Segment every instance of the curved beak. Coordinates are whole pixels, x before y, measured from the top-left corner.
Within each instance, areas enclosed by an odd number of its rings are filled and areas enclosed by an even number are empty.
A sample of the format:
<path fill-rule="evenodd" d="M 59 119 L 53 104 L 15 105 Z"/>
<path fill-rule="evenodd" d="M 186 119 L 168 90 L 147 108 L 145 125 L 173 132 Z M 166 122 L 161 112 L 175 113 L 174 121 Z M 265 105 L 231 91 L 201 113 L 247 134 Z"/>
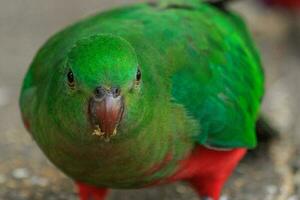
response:
<path fill-rule="evenodd" d="M 107 140 L 108 140 L 113 136 L 117 134 L 117 129 L 120 122 L 121 122 L 124 110 L 124 104 L 123 97 L 119 95 L 117 96 L 115 95 L 111 92 L 107 92 L 100 97 L 96 95 L 90 99 L 89 108 L 90 118 L 91 116 L 91 122 L 94 128 L 93 136 L 94 135 L 96 135 L 102 137 Z"/>

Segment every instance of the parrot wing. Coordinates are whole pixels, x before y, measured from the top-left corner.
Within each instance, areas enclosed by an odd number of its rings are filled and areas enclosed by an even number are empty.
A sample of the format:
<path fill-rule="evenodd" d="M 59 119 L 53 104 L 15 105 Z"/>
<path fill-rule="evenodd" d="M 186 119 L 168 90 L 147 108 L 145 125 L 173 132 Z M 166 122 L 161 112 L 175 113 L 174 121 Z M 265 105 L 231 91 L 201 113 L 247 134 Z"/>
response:
<path fill-rule="evenodd" d="M 175 73 L 172 78 L 172 96 L 175 102 L 184 106 L 189 116 L 194 119 L 199 123 L 200 131 L 195 137 L 196 141 L 201 144 L 219 148 L 226 148 L 245 147 L 252 148 L 256 146 L 256 141 L 255 126 L 257 118 L 259 106 L 263 95 L 263 73 L 258 55 L 252 41 L 244 24 L 240 18 L 234 14 L 228 13 L 225 20 L 219 19 L 219 23 L 207 26 L 205 38 L 201 43 L 197 44 L 197 41 L 193 41 L 188 48 L 189 56 L 189 61 L 188 66 L 183 67 Z M 201 49 L 196 47 L 201 45 Z"/>

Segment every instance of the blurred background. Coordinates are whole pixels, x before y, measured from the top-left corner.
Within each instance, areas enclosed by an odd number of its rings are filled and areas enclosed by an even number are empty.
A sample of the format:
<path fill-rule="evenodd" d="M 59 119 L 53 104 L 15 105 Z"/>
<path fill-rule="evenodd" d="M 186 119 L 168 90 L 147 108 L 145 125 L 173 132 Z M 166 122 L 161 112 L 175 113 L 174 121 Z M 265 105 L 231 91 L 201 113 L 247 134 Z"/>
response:
<path fill-rule="evenodd" d="M 56 169 L 45 157 L 24 129 L 20 119 L 18 104 L 18 98 L 23 77 L 33 57 L 38 49 L 49 36 L 73 22 L 90 14 L 103 10 L 136 2 L 131 0 L 0 0 L 0 200 L 35 200 L 39 199 L 52 200 L 78 199 L 72 181 Z M 300 200 L 300 121 L 299 114 L 300 106 L 299 102 L 300 98 L 300 15 L 298 11 L 275 7 L 269 7 L 252 0 L 241 0 L 233 3 L 232 8 L 242 14 L 249 25 L 257 45 L 261 53 L 267 80 L 266 86 L 267 90 L 263 106 L 263 111 L 280 133 L 279 138 L 267 143 L 261 143 L 257 150 L 250 152 L 237 169 L 224 189 L 221 200 Z M 196 195 L 187 185 L 180 183 L 171 185 L 141 190 L 121 191 L 117 190 L 112 192 L 109 199 L 114 200 L 120 199 L 125 200 L 129 199 L 146 200 L 154 199 L 171 200 L 197 200 Z"/>

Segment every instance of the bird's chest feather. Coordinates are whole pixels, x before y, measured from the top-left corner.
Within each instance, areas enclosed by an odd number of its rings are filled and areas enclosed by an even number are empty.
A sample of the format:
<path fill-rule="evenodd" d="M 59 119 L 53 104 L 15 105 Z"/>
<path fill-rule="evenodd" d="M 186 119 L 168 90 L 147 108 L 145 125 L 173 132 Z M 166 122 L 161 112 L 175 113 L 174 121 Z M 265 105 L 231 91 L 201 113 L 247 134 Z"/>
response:
<path fill-rule="evenodd" d="M 139 139 L 139 137 L 120 142 L 111 141 L 109 142 L 100 141 L 89 145 L 72 143 L 69 141 L 64 141 L 54 144 L 52 148 L 48 148 L 44 150 L 52 162 L 64 172 L 75 180 L 84 182 L 99 186 L 115 188 L 130 188 L 143 187 L 157 182 L 166 177 L 170 176 L 176 171 L 181 160 L 186 157 L 193 147 L 193 143 L 187 139 L 176 137 L 176 134 L 152 133 L 162 135 L 159 137 L 153 137 L 145 139 L 142 133 Z M 150 133 L 143 133 L 146 134 L 152 134 Z"/>

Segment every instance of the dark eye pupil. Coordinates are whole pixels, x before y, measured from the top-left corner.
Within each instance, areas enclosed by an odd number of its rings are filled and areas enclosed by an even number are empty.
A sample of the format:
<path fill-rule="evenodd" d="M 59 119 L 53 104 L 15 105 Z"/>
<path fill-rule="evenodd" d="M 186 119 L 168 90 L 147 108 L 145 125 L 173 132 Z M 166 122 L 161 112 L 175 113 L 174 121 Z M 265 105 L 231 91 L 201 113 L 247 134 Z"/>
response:
<path fill-rule="evenodd" d="M 139 81 L 141 80 L 141 72 L 139 68 L 136 75 L 136 80 Z"/>
<path fill-rule="evenodd" d="M 69 83 L 73 83 L 74 81 L 74 76 L 72 72 L 73 71 L 69 71 L 67 75 Z"/>

